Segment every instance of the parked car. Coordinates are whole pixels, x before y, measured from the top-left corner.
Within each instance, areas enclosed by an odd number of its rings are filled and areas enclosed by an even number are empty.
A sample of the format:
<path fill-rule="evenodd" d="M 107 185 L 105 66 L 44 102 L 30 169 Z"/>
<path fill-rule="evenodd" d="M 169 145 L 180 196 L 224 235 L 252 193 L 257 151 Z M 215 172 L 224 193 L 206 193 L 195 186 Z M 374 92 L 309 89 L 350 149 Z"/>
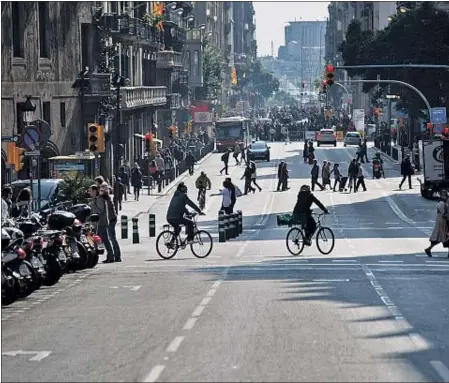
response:
<path fill-rule="evenodd" d="M 41 179 L 41 210 L 45 209 L 58 202 L 59 202 L 58 198 L 59 186 L 63 179 Z M 21 190 L 26 187 L 30 188 L 31 181 L 28 179 L 24 180 L 13 181 L 10 185 L 12 189 L 13 193 L 12 202 L 13 200 L 13 209 L 18 195 Z M 33 195 L 33 201 L 38 201 L 37 200 L 38 194 L 38 184 L 37 180 L 33 180 L 33 187 L 32 191 Z M 33 205 L 33 210 L 37 211 L 37 204 L 34 202 Z"/>
<path fill-rule="evenodd" d="M 362 138 L 359 132 L 347 132 L 344 141 L 344 145 L 345 147 L 348 145 L 360 145 L 362 141 Z"/>
<path fill-rule="evenodd" d="M 324 145 L 330 145 L 337 146 L 337 138 L 334 130 L 332 129 L 321 129 L 317 135 L 316 139 L 317 141 L 317 146 Z"/>
<path fill-rule="evenodd" d="M 268 162 L 270 161 L 270 148 L 265 141 L 257 141 L 253 143 L 248 147 L 247 154 L 248 160 L 264 160 Z"/>

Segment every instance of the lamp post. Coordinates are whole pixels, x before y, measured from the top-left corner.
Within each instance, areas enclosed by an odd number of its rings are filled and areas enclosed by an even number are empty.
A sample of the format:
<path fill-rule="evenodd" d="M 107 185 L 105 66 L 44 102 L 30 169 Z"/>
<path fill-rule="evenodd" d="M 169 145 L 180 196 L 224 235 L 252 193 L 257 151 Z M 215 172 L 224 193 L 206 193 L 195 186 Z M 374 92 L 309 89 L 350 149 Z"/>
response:
<path fill-rule="evenodd" d="M 112 84 L 115 88 L 116 94 L 116 117 L 115 128 L 112 135 L 113 157 L 113 175 L 118 175 L 119 171 L 121 158 L 123 154 L 123 147 L 120 143 L 120 130 L 122 127 L 120 101 L 121 101 L 120 96 L 121 97 L 120 91 L 122 86 L 126 86 L 130 81 L 121 76 L 117 74 L 114 78 Z"/>
<path fill-rule="evenodd" d="M 29 156 L 29 163 L 30 171 L 29 175 L 30 179 L 30 185 L 32 196 L 34 199 L 33 186 L 33 177 L 34 169 L 37 165 L 37 170 L 38 174 L 37 177 L 38 181 L 37 188 L 37 201 L 39 210 L 40 210 L 41 190 L 40 191 L 41 185 L 41 174 L 40 176 L 41 171 L 40 166 L 41 168 L 41 156 L 39 155 L 36 162 L 35 157 Z M 24 123 L 26 127 L 30 125 L 35 119 L 35 113 L 36 107 L 31 101 L 31 95 L 26 97 L 26 101 L 21 108 Z"/>

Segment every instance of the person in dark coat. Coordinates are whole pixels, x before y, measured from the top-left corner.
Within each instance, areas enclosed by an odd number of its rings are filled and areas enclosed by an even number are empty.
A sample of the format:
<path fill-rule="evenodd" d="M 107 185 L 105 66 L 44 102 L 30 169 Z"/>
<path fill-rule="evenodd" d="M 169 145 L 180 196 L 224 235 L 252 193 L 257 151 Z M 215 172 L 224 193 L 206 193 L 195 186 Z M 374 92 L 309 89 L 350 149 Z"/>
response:
<path fill-rule="evenodd" d="M 231 192 L 231 206 L 230 204 L 229 209 L 230 213 L 232 213 L 237 199 L 236 196 L 236 190 L 235 186 L 232 182 L 231 178 L 229 177 L 228 176 L 225 180 L 226 186 Z"/>
<path fill-rule="evenodd" d="M 142 173 L 140 168 L 138 164 L 136 162 L 131 172 L 131 183 L 134 189 L 134 196 L 136 201 L 140 200 L 139 199 L 140 191 L 142 188 Z"/>
<path fill-rule="evenodd" d="M 244 191 L 244 193 L 242 194 L 247 195 L 248 193 L 248 191 L 255 193 L 255 191 L 256 189 L 251 186 L 252 181 L 251 177 L 252 175 L 252 171 L 250 163 L 248 162 L 245 169 L 243 176 L 242 175 L 241 179 L 245 178 Z"/>
<path fill-rule="evenodd" d="M 305 140 L 304 145 L 303 151 L 303 155 L 304 163 L 307 163 L 308 161 L 308 152 L 309 154 L 308 147 L 308 140 Z"/>
<path fill-rule="evenodd" d="M 320 190 L 324 190 L 324 188 L 322 184 L 318 182 L 318 180 L 320 172 L 320 168 L 318 164 L 316 159 L 314 160 L 313 161 L 313 165 L 311 171 L 311 190 L 314 191 L 315 187 L 316 184 L 318 186 L 322 189 Z"/>
<path fill-rule="evenodd" d="M 189 206 L 200 214 L 203 214 L 198 206 L 192 201 L 190 199 L 187 194 L 188 188 L 182 181 L 178 186 L 172 198 L 169 206 L 167 212 L 166 218 L 168 223 L 174 228 L 174 232 L 176 237 L 178 236 L 181 230 L 180 225 L 186 226 L 187 242 L 192 243 L 195 232 L 194 234 L 194 226 L 192 221 L 184 216 L 188 211 L 186 207 L 187 205 Z"/>
<path fill-rule="evenodd" d="M 194 170 L 195 158 L 191 151 L 186 156 L 185 160 L 186 166 L 188 170 L 190 175 L 192 175 L 194 174 Z"/>
<path fill-rule="evenodd" d="M 129 174 L 125 171 L 125 167 L 121 167 L 120 169 L 119 176 L 121 180 L 121 182 L 125 187 L 125 193 L 123 194 L 125 202 L 126 200 L 127 202 L 127 191 L 129 190 L 130 184 Z"/>
<path fill-rule="evenodd" d="M 220 170 L 220 174 L 222 174 L 224 170 L 225 172 L 225 174 L 228 175 L 228 166 L 229 158 L 231 151 L 229 148 L 222 156 L 221 159 L 223 161 L 224 165 L 224 167 Z"/>
<path fill-rule="evenodd" d="M 288 171 L 286 162 L 282 160 L 279 164 L 278 169 L 278 180 L 277 191 L 286 191 L 288 188 L 287 184 L 288 180 Z"/>
<path fill-rule="evenodd" d="M 408 177 L 409 189 L 412 189 L 411 179 L 411 175 L 413 175 L 414 171 L 413 167 L 411 163 L 410 156 L 408 153 L 407 155 L 403 160 L 401 164 L 401 175 L 404 177 L 399 185 L 399 189 L 401 189 L 403 184 Z"/>

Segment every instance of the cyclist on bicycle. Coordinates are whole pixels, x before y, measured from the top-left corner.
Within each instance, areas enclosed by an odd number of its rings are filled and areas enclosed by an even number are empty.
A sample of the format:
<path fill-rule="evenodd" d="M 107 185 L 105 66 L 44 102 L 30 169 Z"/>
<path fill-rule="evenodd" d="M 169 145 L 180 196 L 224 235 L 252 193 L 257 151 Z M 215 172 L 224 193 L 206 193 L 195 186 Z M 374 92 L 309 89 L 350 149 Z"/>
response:
<path fill-rule="evenodd" d="M 313 194 L 310 189 L 310 186 L 306 185 L 302 185 L 298 194 L 296 205 L 294 206 L 293 217 L 294 222 L 297 222 L 302 224 L 304 228 L 306 238 L 304 243 L 308 246 L 312 245 L 311 244 L 311 239 L 317 227 L 315 220 L 312 216 L 312 212 L 311 207 L 314 202 L 325 214 L 328 214 L 328 210 L 326 208 Z"/>
<path fill-rule="evenodd" d="M 205 191 L 207 189 L 211 190 L 211 182 L 204 171 L 202 171 L 200 175 L 197 179 L 195 183 L 196 188 L 198 189 L 198 193 L 197 200 L 199 201 L 201 193 Z"/>
<path fill-rule="evenodd" d="M 186 207 L 186 204 L 199 213 L 200 215 L 204 215 L 199 207 L 195 203 L 191 201 L 187 195 L 187 187 L 182 181 L 178 186 L 172 198 L 168 209 L 166 218 L 168 223 L 174 228 L 175 236 L 176 238 L 178 236 L 181 230 L 180 225 L 185 225 L 186 228 L 187 240 L 188 243 L 192 243 L 194 235 L 194 226 L 192 220 L 188 219 L 183 215 L 190 214 Z"/>

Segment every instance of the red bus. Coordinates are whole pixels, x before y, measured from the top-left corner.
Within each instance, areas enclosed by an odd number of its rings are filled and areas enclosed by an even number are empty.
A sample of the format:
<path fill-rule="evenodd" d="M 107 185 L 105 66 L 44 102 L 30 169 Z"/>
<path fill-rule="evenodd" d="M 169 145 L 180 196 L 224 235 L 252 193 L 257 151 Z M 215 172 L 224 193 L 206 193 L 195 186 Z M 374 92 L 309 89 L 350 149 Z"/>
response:
<path fill-rule="evenodd" d="M 217 152 L 223 152 L 230 148 L 233 149 L 238 144 L 244 145 L 246 147 L 251 143 L 250 120 L 244 117 L 238 116 L 240 117 L 231 117 L 218 119 L 215 124 Z"/>

